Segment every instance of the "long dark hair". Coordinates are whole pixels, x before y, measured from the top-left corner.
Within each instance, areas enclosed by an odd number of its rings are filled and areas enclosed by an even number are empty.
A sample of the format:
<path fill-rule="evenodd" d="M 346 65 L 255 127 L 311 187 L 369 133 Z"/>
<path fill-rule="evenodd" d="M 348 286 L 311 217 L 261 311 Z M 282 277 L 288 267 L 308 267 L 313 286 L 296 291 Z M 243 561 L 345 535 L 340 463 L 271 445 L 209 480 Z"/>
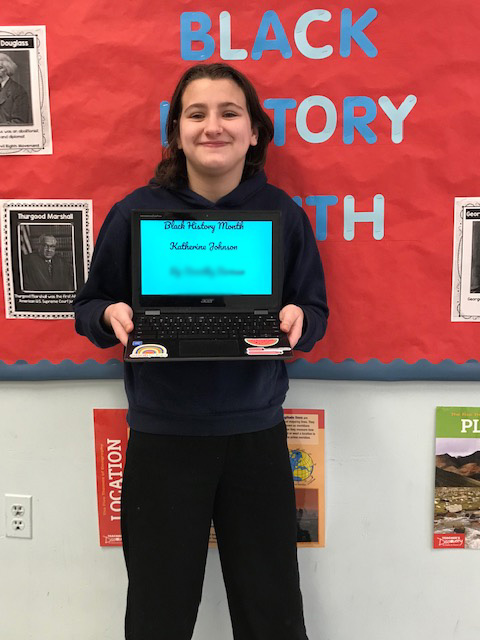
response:
<path fill-rule="evenodd" d="M 185 90 L 189 83 L 195 80 L 206 78 L 213 80 L 228 79 L 236 83 L 242 90 L 245 96 L 247 108 L 253 128 L 258 131 L 258 140 L 257 145 L 248 147 L 242 179 L 250 177 L 265 166 L 268 145 L 273 137 L 274 130 L 272 122 L 261 106 L 256 90 L 248 78 L 236 69 L 226 64 L 220 63 L 213 64 L 199 64 L 191 67 L 182 75 L 172 96 L 166 128 L 168 147 L 163 150 L 162 160 L 157 166 L 153 182 L 163 187 L 176 187 L 187 180 L 186 159 L 183 150 L 178 148 L 179 122 L 182 109 L 182 98 Z"/>

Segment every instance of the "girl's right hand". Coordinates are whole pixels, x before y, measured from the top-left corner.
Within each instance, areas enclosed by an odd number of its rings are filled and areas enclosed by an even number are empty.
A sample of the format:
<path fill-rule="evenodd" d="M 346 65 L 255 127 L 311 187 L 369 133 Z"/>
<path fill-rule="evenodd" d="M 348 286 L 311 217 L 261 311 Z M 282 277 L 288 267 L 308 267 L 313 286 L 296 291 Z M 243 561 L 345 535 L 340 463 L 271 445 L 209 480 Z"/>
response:
<path fill-rule="evenodd" d="M 103 316 L 103 320 L 106 326 L 112 329 L 118 340 L 125 346 L 127 345 L 128 335 L 133 329 L 134 325 L 132 320 L 133 316 L 133 311 L 131 307 L 125 303 L 119 302 L 108 306 L 105 310 Z"/>

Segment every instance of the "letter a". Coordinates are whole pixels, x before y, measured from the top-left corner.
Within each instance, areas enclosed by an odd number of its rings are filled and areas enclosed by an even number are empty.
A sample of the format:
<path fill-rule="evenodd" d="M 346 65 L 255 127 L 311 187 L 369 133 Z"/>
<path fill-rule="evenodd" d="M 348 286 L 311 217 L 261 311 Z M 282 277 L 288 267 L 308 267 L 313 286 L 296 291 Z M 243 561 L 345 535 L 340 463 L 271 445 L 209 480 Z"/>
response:
<path fill-rule="evenodd" d="M 264 51 L 271 50 L 279 50 L 285 59 L 292 57 L 292 51 L 283 27 L 275 11 L 268 11 L 263 15 L 252 50 L 252 60 L 260 60 Z M 276 37 L 272 40 L 267 40 L 267 36 L 271 26 Z"/>

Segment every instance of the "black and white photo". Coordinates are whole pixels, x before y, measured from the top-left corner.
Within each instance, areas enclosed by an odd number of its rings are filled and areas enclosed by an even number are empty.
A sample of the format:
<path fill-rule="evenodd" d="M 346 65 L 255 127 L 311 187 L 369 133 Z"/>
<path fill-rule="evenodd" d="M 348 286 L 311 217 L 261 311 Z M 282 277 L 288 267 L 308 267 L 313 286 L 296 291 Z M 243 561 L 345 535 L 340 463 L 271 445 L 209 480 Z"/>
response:
<path fill-rule="evenodd" d="M 5 302 L 7 318 L 36 318 L 53 319 L 73 317 L 71 304 L 78 290 L 85 283 L 92 251 L 91 224 L 92 207 L 90 201 L 55 200 L 51 201 L 0 201 L 2 212 L 2 238 Z"/>
<path fill-rule="evenodd" d="M 33 26 L 29 27 L 0 27 L 0 155 L 52 154 L 52 135 L 51 131 L 46 50 L 46 31 L 44 26 Z"/>
<path fill-rule="evenodd" d="M 28 51 L 14 51 L 7 53 L 0 49 L 0 127 L 19 125 L 29 125 L 33 124 L 32 118 L 29 61 Z"/>
<path fill-rule="evenodd" d="M 456 197 L 455 201 L 454 216 L 454 243 L 452 277 L 452 298 L 451 321 L 480 322 L 480 197 Z"/>
<path fill-rule="evenodd" d="M 51 225 L 38 223 L 34 225 L 20 224 L 18 233 L 21 289 L 26 292 L 42 291 L 74 292 L 76 288 L 75 283 L 76 279 L 75 266 L 73 262 L 74 227 L 70 222 L 62 224 Z"/>

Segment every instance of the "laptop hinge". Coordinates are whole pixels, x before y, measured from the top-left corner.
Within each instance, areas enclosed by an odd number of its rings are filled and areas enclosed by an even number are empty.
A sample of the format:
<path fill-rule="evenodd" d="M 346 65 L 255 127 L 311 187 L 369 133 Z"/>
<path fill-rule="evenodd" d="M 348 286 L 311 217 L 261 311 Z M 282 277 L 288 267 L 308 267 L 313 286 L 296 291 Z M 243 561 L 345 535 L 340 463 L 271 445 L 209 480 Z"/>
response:
<path fill-rule="evenodd" d="M 263 309 L 261 310 L 254 310 L 254 315 L 266 315 L 268 314 L 268 310 L 263 310 Z"/>
<path fill-rule="evenodd" d="M 146 310 L 145 313 L 145 315 L 160 315 L 160 310 Z"/>

